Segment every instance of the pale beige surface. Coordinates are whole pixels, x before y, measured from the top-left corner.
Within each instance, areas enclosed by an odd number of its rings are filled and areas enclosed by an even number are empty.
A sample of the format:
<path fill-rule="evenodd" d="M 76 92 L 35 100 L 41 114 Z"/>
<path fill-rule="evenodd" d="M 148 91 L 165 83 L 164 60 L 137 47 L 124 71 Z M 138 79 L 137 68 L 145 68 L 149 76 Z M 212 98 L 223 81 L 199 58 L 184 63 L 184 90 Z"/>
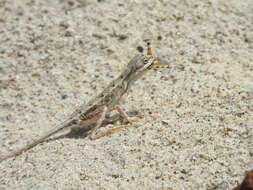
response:
<path fill-rule="evenodd" d="M 243 178 L 245 170 L 253 169 L 252 153 L 253 147 L 252 137 L 253 115 L 253 2 L 249 0 L 239 1 L 235 0 L 197 1 L 193 0 L 171 1 L 132 1 L 104 0 L 98 1 L 30 0 L 0 0 L 0 154 L 4 154 L 23 146 L 45 132 L 64 119 L 80 104 L 87 101 L 101 90 L 118 75 L 125 65 L 137 51 L 137 46 L 144 45 L 144 39 L 152 39 L 154 54 L 170 63 L 170 68 L 156 72 L 152 70 L 134 86 L 122 102 L 122 107 L 129 111 L 137 110 L 147 122 L 139 122 L 139 129 L 130 128 L 107 137 L 92 141 L 85 139 L 63 138 L 44 143 L 19 156 L 0 163 L 0 189 L 155 189 L 184 190 L 199 189 L 218 190 L 231 189 Z"/>

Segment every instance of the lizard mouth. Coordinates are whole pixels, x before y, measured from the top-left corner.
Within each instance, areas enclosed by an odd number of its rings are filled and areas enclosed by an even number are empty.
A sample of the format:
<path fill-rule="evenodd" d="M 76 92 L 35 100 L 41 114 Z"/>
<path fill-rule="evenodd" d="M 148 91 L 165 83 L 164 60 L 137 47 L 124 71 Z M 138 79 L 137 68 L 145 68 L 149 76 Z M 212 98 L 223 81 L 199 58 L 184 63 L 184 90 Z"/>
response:
<path fill-rule="evenodd" d="M 153 61 L 155 62 L 146 69 L 150 69 L 148 70 L 153 69 L 154 69 L 154 70 L 162 68 L 168 68 L 169 67 L 169 63 L 166 61 L 162 60 L 158 58 L 157 58 Z"/>

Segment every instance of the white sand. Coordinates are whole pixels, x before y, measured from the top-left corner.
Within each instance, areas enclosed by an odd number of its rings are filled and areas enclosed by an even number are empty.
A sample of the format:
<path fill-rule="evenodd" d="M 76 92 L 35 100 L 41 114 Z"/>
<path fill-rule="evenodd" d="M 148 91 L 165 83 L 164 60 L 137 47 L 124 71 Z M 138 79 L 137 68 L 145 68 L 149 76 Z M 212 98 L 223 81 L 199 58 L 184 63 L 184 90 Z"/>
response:
<path fill-rule="evenodd" d="M 77 1 L 57 0 L 0 0 L 0 154 L 5 154 L 23 146 L 50 129 L 63 120 L 79 105 L 98 93 L 112 80 L 119 75 L 120 71 L 137 51 L 137 46 L 144 46 L 144 39 L 152 39 L 154 54 L 170 63 L 170 68 L 157 71 L 151 71 L 134 85 L 120 106 L 129 111 L 138 111 L 147 122 L 139 122 L 140 127 L 136 129 L 131 127 L 95 141 L 86 139 L 64 138 L 43 143 L 23 154 L 0 163 L 0 189 L 39 189 L 122 189 L 211 190 L 218 190 L 232 189 L 243 177 L 246 170 L 252 169 L 253 163 L 252 153 L 253 147 L 252 133 L 253 119 L 253 0 L 216 0 L 211 2 L 190 0 L 172 1 L 163 0 L 155 1 L 82 0 Z"/>

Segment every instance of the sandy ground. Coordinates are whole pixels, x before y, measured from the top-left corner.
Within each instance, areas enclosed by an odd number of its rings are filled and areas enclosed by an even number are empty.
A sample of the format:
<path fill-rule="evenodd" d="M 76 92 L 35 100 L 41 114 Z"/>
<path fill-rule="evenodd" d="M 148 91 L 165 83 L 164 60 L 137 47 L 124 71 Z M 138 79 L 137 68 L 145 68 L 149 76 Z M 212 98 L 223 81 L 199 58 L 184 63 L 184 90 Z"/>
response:
<path fill-rule="evenodd" d="M 245 172 L 253 167 L 253 32 L 253 0 L 222 0 L 206 1 L 184 0 L 171 1 L 103 0 L 78 0 L 0 0 L 0 155 L 6 154 L 29 143 L 62 121 L 79 105 L 87 101 L 102 90 L 111 81 L 116 78 L 126 64 L 140 49 L 145 48 L 145 40 L 152 40 L 153 54 L 168 62 L 171 67 L 149 72 L 137 82 L 120 103 L 125 110 L 132 112 L 137 111 L 142 120 L 132 125 L 138 124 L 138 128 L 130 127 L 94 141 L 84 138 L 75 138 L 65 137 L 45 142 L 15 158 L 9 159 L 0 163 L 0 190 L 23 189 L 63 189 L 114 189 L 127 190 L 131 189 L 202 190 L 229 190 L 242 180 Z M 116 124 L 108 126 L 104 130 L 121 125 Z"/>

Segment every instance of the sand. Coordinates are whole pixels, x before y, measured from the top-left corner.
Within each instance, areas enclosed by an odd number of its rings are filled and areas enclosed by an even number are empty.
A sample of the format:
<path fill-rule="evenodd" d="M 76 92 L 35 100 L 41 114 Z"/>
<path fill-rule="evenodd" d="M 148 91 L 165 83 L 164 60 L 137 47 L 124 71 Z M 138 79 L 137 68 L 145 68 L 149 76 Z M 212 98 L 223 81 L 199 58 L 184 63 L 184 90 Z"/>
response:
<path fill-rule="evenodd" d="M 151 40 L 154 55 L 169 63 L 169 67 L 149 72 L 135 84 L 121 102 L 121 107 L 130 112 L 137 112 L 141 120 L 108 136 L 92 141 L 86 138 L 73 138 L 65 136 L 42 143 L 19 156 L 0 162 L 0 190 L 57 189 L 114 189 L 127 190 L 131 189 L 202 190 L 230 190 L 243 180 L 245 171 L 252 169 L 253 163 L 253 37 L 253 2 L 249 0 L 240 1 L 232 0 L 197 1 L 193 0 L 160 1 L 86 0 L 0 0 L 0 155 L 6 154 L 27 144 L 52 128 L 68 117 L 78 105 L 85 103 L 105 88 L 108 83 L 117 77 L 129 60 L 145 46 L 146 40 Z M 120 127 L 120 122 L 100 130 L 104 131 L 114 127 Z"/>

